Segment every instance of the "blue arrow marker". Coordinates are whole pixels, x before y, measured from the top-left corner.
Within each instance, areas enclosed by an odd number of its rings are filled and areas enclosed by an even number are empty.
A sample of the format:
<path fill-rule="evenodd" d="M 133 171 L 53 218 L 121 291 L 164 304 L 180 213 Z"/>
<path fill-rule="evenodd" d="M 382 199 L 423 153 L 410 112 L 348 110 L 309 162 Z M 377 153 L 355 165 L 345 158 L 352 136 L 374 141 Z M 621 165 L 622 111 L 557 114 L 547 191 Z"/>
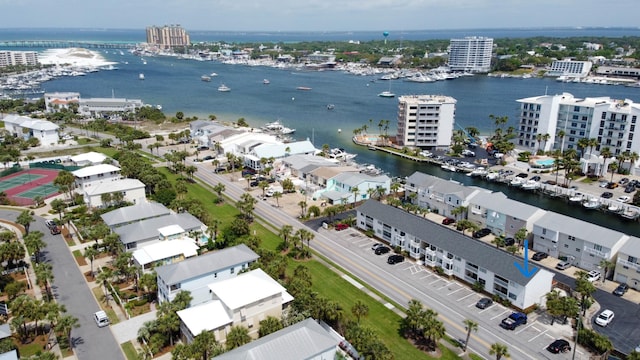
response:
<path fill-rule="evenodd" d="M 533 268 L 529 269 L 528 262 L 529 262 L 528 255 L 528 240 L 524 240 L 524 263 L 525 264 L 521 265 L 516 261 L 514 261 L 514 264 L 522 274 L 524 276 L 527 278 L 531 277 L 536 271 L 538 269 L 535 267 L 531 267 Z"/>

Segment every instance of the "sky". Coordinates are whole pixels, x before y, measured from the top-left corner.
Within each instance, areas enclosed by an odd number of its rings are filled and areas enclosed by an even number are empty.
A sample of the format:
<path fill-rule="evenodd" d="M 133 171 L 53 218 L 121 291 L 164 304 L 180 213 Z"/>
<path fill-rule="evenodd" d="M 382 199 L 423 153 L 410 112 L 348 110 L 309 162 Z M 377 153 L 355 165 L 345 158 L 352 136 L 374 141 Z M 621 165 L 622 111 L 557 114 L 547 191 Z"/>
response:
<path fill-rule="evenodd" d="M 640 11 L 640 0 L 618 0 L 611 2 L 600 0 L 101 0 L 0 0 L 1 17 L 0 28 L 81 28 L 136 29 L 154 25 L 179 24 L 187 30 L 234 31 L 352 31 L 459 29 L 530 28 L 552 27 L 640 27 L 637 15 Z"/>

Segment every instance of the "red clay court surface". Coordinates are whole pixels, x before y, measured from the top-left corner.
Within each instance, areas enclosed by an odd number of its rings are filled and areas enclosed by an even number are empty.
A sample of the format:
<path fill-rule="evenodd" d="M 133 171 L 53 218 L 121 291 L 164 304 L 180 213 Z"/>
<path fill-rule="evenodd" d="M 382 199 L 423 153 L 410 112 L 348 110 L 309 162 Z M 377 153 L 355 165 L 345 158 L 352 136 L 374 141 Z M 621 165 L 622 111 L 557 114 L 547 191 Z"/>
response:
<path fill-rule="evenodd" d="M 0 178 L 0 190 L 6 194 L 8 199 L 18 205 L 24 206 L 33 205 L 35 197 L 40 196 L 44 199 L 54 196 L 59 192 L 57 187 L 52 184 L 58 174 L 58 170 L 40 169 L 36 169 L 22 170 L 22 171 Z"/>

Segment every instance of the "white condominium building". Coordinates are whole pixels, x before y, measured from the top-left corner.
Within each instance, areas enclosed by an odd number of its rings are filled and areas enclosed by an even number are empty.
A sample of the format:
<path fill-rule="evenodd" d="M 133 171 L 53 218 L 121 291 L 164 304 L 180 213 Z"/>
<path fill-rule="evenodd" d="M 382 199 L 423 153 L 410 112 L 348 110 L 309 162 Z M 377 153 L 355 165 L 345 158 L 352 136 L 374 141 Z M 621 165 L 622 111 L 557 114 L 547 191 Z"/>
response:
<path fill-rule="evenodd" d="M 482 72 L 489 72 L 491 67 L 491 61 L 493 46 L 493 39 L 484 37 L 466 37 L 462 39 L 450 39 L 449 64 L 449 68 L 453 71 Z"/>
<path fill-rule="evenodd" d="M 640 153 L 640 139 L 634 136 L 638 119 L 640 115 L 640 105 L 628 99 L 618 100 L 607 97 L 585 98 L 575 98 L 572 94 L 564 93 L 560 95 L 547 95 L 516 100 L 521 104 L 521 113 L 518 122 L 518 136 L 517 143 L 518 147 L 534 151 L 539 148 L 545 151 L 556 149 L 578 149 L 578 141 L 582 138 L 597 138 L 597 145 L 589 151 L 598 156 L 602 148 L 607 147 L 613 156 L 627 152 L 632 153 Z M 538 140 L 537 134 L 549 134 L 548 140 Z"/>
<path fill-rule="evenodd" d="M 547 73 L 547 76 L 554 76 L 579 77 L 586 77 L 590 73 L 592 66 L 592 61 L 576 61 L 568 59 L 564 60 L 557 60 L 552 63 L 551 68 Z"/>
<path fill-rule="evenodd" d="M 399 97 L 397 136 L 397 141 L 400 146 L 416 147 L 423 149 L 446 149 L 451 145 L 455 116 L 455 107 L 457 100 L 449 96 L 437 95 L 409 95 Z"/>
<path fill-rule="evenodd" d="M 33 66 L 38 65 L 38 53 L 35 51 L 0 51 L 0 67 L 14 66 L 19 65 L 24 65 Z"/>

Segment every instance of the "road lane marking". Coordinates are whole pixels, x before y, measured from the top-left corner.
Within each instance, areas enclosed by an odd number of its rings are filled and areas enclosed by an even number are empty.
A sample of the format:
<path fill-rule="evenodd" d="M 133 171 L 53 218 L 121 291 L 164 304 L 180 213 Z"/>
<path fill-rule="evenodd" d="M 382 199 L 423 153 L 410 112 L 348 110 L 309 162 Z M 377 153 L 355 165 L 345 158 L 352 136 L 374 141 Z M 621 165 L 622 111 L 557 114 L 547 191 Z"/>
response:
<path fill-rule="evenodd" d="M 545 330 L 539 334 L 535 336 L 529 340 L 527 341 L 530 342 L 534 340 L 540 336 L 545 334 L 548 330 L 547 328 L 546 330 Z"/>

